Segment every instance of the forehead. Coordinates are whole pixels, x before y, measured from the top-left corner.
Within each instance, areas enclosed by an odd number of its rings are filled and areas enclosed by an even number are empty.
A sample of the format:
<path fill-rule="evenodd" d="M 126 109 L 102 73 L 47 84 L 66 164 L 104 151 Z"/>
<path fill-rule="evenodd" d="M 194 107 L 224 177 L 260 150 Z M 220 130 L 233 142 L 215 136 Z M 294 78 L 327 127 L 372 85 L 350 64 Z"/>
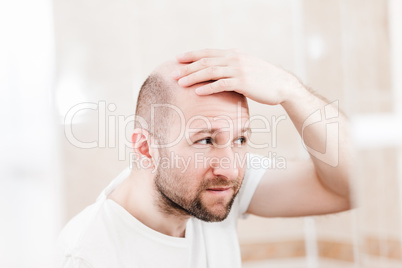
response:
<path fill-rule="evenodd" d="M 200 96 L 195 93 L 195 89 L 201 85 L 201 84 L 179 91 L 184 91 L 183 93 L 178 95 L 175 99 L 177 106 L 181 108 L 183 112 L 187 117 L 191 117 L 200 115 L 208 117 L 225 116 L 230 117 L 234 119 L 240 116 L 248 116 L 248 109 L 246 99 L 242 95 L 232 92 L 223 92 L 204 96 Z"/>
<path fill-rule="evenodd" d="M 187 88 L 177 88 L 177 94 L 172 94 L 175 96 L 174 101 L 175 105 L 178 110 L 173 119 L 173 124 L 183 123 L 181 122 L 184 118 L 187 127 L 212 128 L 218 128 L 229 127 L 236 128 L 240 123 L 242 127 L 245 124 L 249 117 L 247 102 L 244 96 L 233 92 L 225 92 L 213 94 L 205 96 L 200 96 L 195 93 L 195 88 L 201 86 L 201 84 Z"/>
<path fill-rule="evenodd" d="M 238 122 L 239 121 L 246 121 L 249 117 L 247 100 L 244 96 L 235 92 L 222 92 L 204 96 L 200 96 L 195 93 L 195 89 L 210 82 L 201 83 L 188 87 L 184 88 L 178 85 L 177 81 L 172 78 L 171 72 L 176 69 L 184 65 L 173 61 L 165 63 L 159 67 L 158 71 L 162 76 L 171 88 L 175 112 L 173 112 L 173 124 L 182 123 L 183 119 L 193 125 L 205 124 L 206 119 L 211 123 L 213 127 L 218 127 L 230 120 Z"/>

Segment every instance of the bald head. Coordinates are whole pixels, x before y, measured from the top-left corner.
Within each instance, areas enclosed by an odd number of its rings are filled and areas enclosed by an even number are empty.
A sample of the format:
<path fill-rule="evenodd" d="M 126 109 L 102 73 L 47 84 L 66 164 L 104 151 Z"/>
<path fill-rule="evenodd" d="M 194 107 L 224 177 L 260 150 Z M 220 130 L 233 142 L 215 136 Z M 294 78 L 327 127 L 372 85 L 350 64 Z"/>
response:
<path fill-rule="evenodd" d="M 173 105 L 173 88 L 175 88 L 174 79 L 169 77 L 169 70 L 179 66 L 179 64 L 173 61 L 169 61 L 162 64 L 155 69 L 144 82 L 140 90 L 137 101 L 135 128 L 141 128 L 146 129 L 161 139 L 163 139 L 163 133 L 166 133 L 167 124 L 170 113 L 168 108 L 164 107 L 160 107 L 157 115 L 151 118 L 151 107 L 155 104 L 169 104 Z M 145 122 L 138 120 L 138 117 L 142 118 Z M 150 128 L 154 126 L 154 130 Z M 178 87 L 177 83 L 175 87 Z"/>
<path fill-rule="evenodd" d="M 172 117 L 173 111 L 170 105 L 173 105 L 181 110 L 194 111 L 194 107 L 204 107 L 208 106 L 208 112 L 215 107 L 228 107 L 226 104 L 242 102 L 243 106 L 247 106 L 246 98 L 242 95 L 235 92 L 225 92 L 204 96 L 198 96 L 195 92 L 195 88 L 207 83 L 198 84 L 193 86 L 184 88 L 178 85 L 177 81 L 171 75 L 172 71 L 184 65 L 172 60 L 164 63 L 157 67 L 146 80 L 142 86 L 137 99 L 136 115 L 145 120 L 146 125 L 141 125 L 136 119 L 135 128 L 144 128 L 151 132 L 159 141 L 163 141 L 168 129 Z M 151 116 L 152 105 L 158 105 L 156 114 Z"/>

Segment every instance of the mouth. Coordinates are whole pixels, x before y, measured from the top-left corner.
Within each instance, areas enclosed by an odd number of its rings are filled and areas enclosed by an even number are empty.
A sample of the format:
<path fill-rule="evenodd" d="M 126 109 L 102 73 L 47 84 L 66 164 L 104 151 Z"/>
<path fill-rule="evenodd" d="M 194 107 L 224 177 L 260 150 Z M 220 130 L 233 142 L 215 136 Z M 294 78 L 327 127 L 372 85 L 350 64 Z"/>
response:
<path fill-rule="evenodd" d="M 222 191 L 226 191 L 232 188 L 230 187 L 215 187 L 213 188 L 209 188 L 206 190 L 210 191 L 214 191 L 218 192 Z"/>
<path fill-rule="evenodd" d="M 232 191 L 232 187 L 226 186 L 224 187 L 214 187 L 206 189 L 206 192 L 215 196 L 220 197 L 228 196 Z"/>

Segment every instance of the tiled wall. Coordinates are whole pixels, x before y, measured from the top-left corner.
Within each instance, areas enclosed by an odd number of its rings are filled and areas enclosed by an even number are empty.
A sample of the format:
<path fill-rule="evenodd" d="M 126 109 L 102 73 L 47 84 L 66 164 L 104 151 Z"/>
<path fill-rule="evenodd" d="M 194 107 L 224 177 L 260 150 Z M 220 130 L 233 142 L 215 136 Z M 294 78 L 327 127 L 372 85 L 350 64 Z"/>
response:
<path fill-rule="evenodd" d="M 68 1 L 54 0 L 57 70 L 56 96 L 60 96 L 59 106 L 70 107 L 80 102 L 115 104 L 117 109 L 105 110 L 106 116 L 130 116 L 133 112 L 139 86 L 147 74 L 161 61 L 183 51 L 207 47 L 237 47 L 283 67 L 301 77 L 306 84 L 330 100 L 339 100 L 340 106 L 352 119 L 355 115 L 392 112 L 395 108 L 391 79 L 391 65 L 389 21 L 389 1 L 381 0 L 366 1 L 362 0 L 264 0 L 156 1 L 112 1 Z M 391 148 L 357 149 L 353 167 L 354 195 L 358 208 L 351 212 L 305 219 L 265 219 L 254 217 L 239 222 L 239 233 L 245 267 L 350 267 L 354 264 L 364 267 L 393 267 L 401 264 L 400 181 L 396 159 L 401 149 Z M 75 147 L 65 138 L 64 126 L 60 124 L 60 136 L 63 160 L 66 221 L 95 200 L 102 188 L 128 164 L 117 148 L 109 139 L 102 148 L 82 149 Z M 286 158 L 301 157 L 301 143 L 288 118 L 278 125 L 277 147 L 254 152 L 266 155 L 270 152 Z M 95 141 L 99 135 L 98 125 L 100 116 L 97 111 L 88 111 L 79 115 L 72 126 L 75 134 L 84 142 Z M 268 107 L 251 102 L 251 114 L 265 114 L 268 118 L 285 114 L 281 107 Z M 120 135 L 129 134 L 130 124 L 124 129 L 120 121 Z M 115 125 L 111 120 L 105 120 L 107 128 Z M 268 138 L 256 135 L 255 141 Z M 61 121 L 67 110 L 61 111 Z"/>

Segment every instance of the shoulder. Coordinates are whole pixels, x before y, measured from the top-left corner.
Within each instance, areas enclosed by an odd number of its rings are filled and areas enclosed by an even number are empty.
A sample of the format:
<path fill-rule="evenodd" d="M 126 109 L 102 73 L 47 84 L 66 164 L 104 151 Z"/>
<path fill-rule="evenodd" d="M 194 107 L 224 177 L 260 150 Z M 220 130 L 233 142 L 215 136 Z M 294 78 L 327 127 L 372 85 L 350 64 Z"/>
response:
<path fill-rule="evenodd" d="M 70 220 L 62 230 L 58 238 L 56 252 L 59 263 L 63 263 L 61 267 L 91 267 L 85 260 L 85 244 L 86 238 L 90 233 L 94 231 L 95 220 L 99 212 L 101 204 L 96 202 L 95 204 L 91 205 L 86 208 L 81 212 Z"/>
<path fill-rule="evenodd" d="M 239 192 L 239 205 L 240 215 L 243 215 L 247 210 L 253 196 L 263 176 L 267 170 L 271 167 L 271 162 L 269 158 L 259 155 L 248 152 L 246 162 L 246 168 L 245 172 L 242 186 Z"/>

